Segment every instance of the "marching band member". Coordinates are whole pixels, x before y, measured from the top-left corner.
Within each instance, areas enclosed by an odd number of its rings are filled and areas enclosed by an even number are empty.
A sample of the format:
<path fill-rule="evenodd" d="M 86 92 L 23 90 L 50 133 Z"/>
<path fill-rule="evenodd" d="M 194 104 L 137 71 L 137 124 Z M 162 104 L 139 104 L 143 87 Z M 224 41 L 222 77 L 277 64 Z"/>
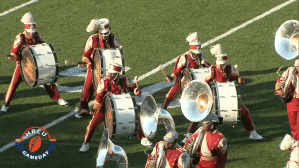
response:
<path fill-rule="evenodd" d="M 220 44 L 217 44 L 211 48 L 211 53 L 215 56 L 216 66 L 212 65 L 209 69 L 208 73 L 206 75 L 205 82 L 209 84 L 212 82 L 218 82 L 223 83 L 229 81 L 236 81 L 240 84 L 244 84 L 244 80 L 242 76 L 240 76 L 238 71 L 230 64 L 226 64 L 227 60 L 227 54 L 222 54 L 222 48 Z M 245 130 L 250 132 L 250 139 L 257 140 L 266 140 L 256 132 L 255 127 L 253 123 L 248 109 L 241 102 L 241 120 Z M 198 122 L 191 122 L 187 131 L 188 132 L 189 131 L 190 133 L 194 132 L 198 124 Z"/>
<path fill-rule="evenodd" d="M 291 153 L 290 158 L 287 162 L 285 167 L 283 168 L 299 168 L 299 150 L 298 141 L 294 140 L 291 135 L 287 134 L 286 134 L 284 138 L 280 144 L 280 148 L 281 150 L 285 150 L 288 149 Z"/>
<path fill-rule="evenodd" d="M 299 60 L 298 58 L 295 62 L 293 67 L 289 67 L 277 80 L 275 87 L 275 95 L 279 95 L 283 97 L 284 98 L 286 103 L 289 122 L 290 127 L 293 138 L 297 141 L 299 140 L 299 136 L 298 133 L 299 129 L 298 128 L 299 100 L 299 86 L 298 88 L 299 82 L 298 84 L 299 78 L 298 74 L 299 68 Z M 287 94 L 284 90 L 285 86 L 286 88 Z"/>
<path fill-rule="evenodd" d="M 17 35 L 14 40 L 10 55 L 8 58 L 9 61 L 16 61 L 15 65 L 15 69 L 13 74 L 12 77 L 11 82 L 8 88 L 4 98 L 4 103 L 1 109 L 1 112 L 7 112 L 10 103 L 12 99 L 19 84 L 20 84 L 22 80 L 19 63 L 20 65 L 20 51 L 23 46 L 34 45 L 39 44 L 44 42 L 41 35 L 36 31 L 36 23 L 34 22 L 34 18 L 31 12 L 28 12 L 22 17 L 21 22 L 24 23 L 24 27 L 25 31 Z M 59 94 L 55 84 L 47 84 L 49 85 L 44 85 L 45 88 L 52 101 L 57 100 L 59 105 L 68 106 L 70 106 L 68 102 L 61 98 Z"/>
<path fill-rule="evenodd" d="M 187 139 L 184 148 L 190 154 L 191 158 L 190 162 L 192 162 L 198 168 L 224 168 L 226 163 L 227 155 L 227 140 L 222 133 L 218 131 L 217 127 L 219 120 L 217 114 L 209 113 L 207 117 L 202 120 L 202 126 L 192 135 Z M 195 144 L 195 152 L 193 150 Z M 201 138 L 198 141 L 197 138 Z"/>
<path fill-rule="evenodd" d="M 104 116 L 102 111 L 103 109 L 103 101 L 105 95 L 109 92 L 113 94 L 119 94 L 126 93 L 128 89 L 129 90 L 133 93 L 138 96 L 141 96 L 141 91 L 136 85 L 128 76 L 118 74 L 120 73 L 122 69 L 122 65 L 115 63 L 111 63 L 108 70 L 108 74 L 106 77 L 102 78 L 98 86 L 95 101 L 94 107 L 95 112 L 90 114 L 92 114 L 92 118 L 87 127 L 86 132 L 84 139 L 84 142 L 79 150 L 79 152 L 86 152 L 89 148 L 89 143 L 92 136 L 96 128 L 103 120 Z M 145 146 L 151 146 L 152 144 L 143 134 L 139 118 L 138 117 L 139 122 L 138 125 L 137 138 L 141 140 L 141 144 Z"/>
<path fill-rule="evenodd" d="M 189 51 L 178 57 L 174 67 L 174 69 L 172 73 L 169 77 L 166 77 L 166 80 L 169 82 L 175 81 L 175 83 L 166 95 L 162 104 L 161 109 L 163 109 L 167 110 L 167 108 L 170 102 L 174 100 L 177 95 L 180 91 L 180 81 L 183 76 L 184 71 L 188 71 L 188 68 L 200 69 L 198 68 L 202 67 L 207 67 L 211 65 L 210 63 L 206 61 L 206 59 L 201 52 L 201 44 L 198 40 L 197 32 L 193 32 L 195 33 L 190 34 L 186 39 L 189 44 Z"/>
<path fill-rule="evenodd" d="M 88 103 L 92 98 L 94 93 L 94 89 L 92 81 L 92 73 L 91 71 L 93 60 L 91 56 L 95 48 L 107 49 L 112 48 L 119 48 L 119 42 L 115 35 L 111 33 L 111 29 L 109 25 L 109 20 L 106 18 L 102 18 L 98 20 L 96 19 L 92 19 L 86 30 L 86 31 L 90 33 L 95 31 L 95 33 L 88 37 L 85 44 L 84 52 L 82 56 L 82 61 L 86 66 L 87 69 L 85 82 L 80 101 L 79 109 L 75 115 L 76 118 L 82 118 L 82 117 L 87 115 L 88 113 Z"/>
<path fill-rule="evenodd" d="M 150 156 L 148 156 L 146 163 L 145 168 L 156 168 L 158 162 L 160 163 L 159 168 L 185 168 L 189 167 L 190 157 L 176 142 L 178 137 L 178 133 L 175 131 L 169 131 L 164 137 L 164 141 L 161 141 L 156 144 Z"/>

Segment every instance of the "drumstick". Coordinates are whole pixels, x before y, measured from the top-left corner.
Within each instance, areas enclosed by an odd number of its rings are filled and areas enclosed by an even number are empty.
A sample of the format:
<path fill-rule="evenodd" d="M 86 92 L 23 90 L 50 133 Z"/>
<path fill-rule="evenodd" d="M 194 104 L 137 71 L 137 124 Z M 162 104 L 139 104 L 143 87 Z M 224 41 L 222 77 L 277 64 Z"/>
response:
<path fill-rule="evenodd" d="M 138 88 L 138 84 L 137 79 L 139 77 L 135 76 L 134 79 L 136 84 L 136 88 Z"/>
<path fill-rule="evenodd" d="M 206 61 L 204 60 L 202 60 L 201 63 L 202 64 L 206 65 L 208 67 L 211 67 L 207 64 L 206 63 Z"/>
<path fill-rule="evenodd" d="M 238 69 L 238 65 L 234 65 L 235 70 L 236 69 L 238 77 L 240 76 L 239 73 Z"/>

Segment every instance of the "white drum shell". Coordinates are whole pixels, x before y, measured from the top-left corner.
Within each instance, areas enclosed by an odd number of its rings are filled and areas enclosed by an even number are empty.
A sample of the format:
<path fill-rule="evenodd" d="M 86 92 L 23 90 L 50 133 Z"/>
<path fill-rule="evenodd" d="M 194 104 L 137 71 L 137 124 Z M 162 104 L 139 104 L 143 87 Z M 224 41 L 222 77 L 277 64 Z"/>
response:
<path fill-rule="evenodd" d="M 238 87 L 234 82 L 222 83 L 216 82 L 215 87 L 215 97 L 216 101 L 214 101 L 218 104 L 215 104 L 216 108 L 216 113 L 218 116 L 223 118 L 223 123 L 232 124 L 236 124 L 240 122 L 239 120 L 240 112 L 241 95 L 238 95 L 237 87 Z"/>
<path fill-rule="evenodd" d="M 56 75 L 58 70 L 57 71 L 58 62 L 57 64 L 56 52 L 53 50 L 52 49 L 49 44 L 45 43 L 41 43 L 43 44 L 31 45 L 28 46 L 32 54 L 33 58 L 36 62 L 36 65 L 35 65 L 38 70 L 37 77 L 37 81 L 36 85 L 42 85 L 51 83 L 55 82 L 57 77 Z"/>
<path fill-rule="evenodd" d="M 190 72 L 191 70 L 193 80 L 198 80 L 205 81 L 206 74 L 208 73 L 208 68 L 202 68 L 198 69 L 190 68 Z"/>
<path fill-rule="evenodd" d="M 136 127 L 137 129 L 135 110 L 135 106 L 133 102 L 132 98 L 130 94 L 124 94 L 116 95 L 112 94 L 111 97 L 112 102 L 110 102 L 114 104 L 114 114 L 116 123 L 115 124 L 115 132 L 113 132 L 114 136 L 130 136 L 134 135 L 135 131 Z"/>

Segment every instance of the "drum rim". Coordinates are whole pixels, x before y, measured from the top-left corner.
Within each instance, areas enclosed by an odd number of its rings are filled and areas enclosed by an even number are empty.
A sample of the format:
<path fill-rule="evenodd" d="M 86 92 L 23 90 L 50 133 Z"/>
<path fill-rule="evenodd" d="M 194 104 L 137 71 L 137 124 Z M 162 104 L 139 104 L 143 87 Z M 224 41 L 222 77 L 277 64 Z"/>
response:
<path fill-rule="evenodd" d="M 21 71 L 21 75 L 23 80 L 26 84 L 27 86 L 31 87 L 35 87 L 37 85 L 39 73 L 38 68 L 36 68 L 37 64 L 36 58 L 34 53 L 31 47 L 33 46 L 29 45 L 27 46 L 23 46 L 21 50 L 20 49 L 20 54 L 21 58 L 19 62 L 19 67 Z M 29 51 L 30 51 L 35 64 L 35 73 L 36 71 L 35 81 L 33 85 L 29 85 L 27 81 L 26 80 L 25 76 L 23 74 L 24 72 L 22 66 L 22 56 L 21 52 L 22 53 L 24 49 L 26 49 L 27 47 Z"/>
<path fill-rule="evenodd" d="M 55 51 L 53 47 L 50 43 L 46 43 L 46 44 L 48 44 L 49 47 L 51 48 L 54 58 L 54 61 L 55 61 L 55 69 L 56 69 L 55 79 L 54 79 L 53 83 L 56 83 L 58 79 L 58 74 L 59 74 L 59 66 L 58 66 L 58 59 L 57 59 L 57 56 Z M 42 44 L 45 44 L 45 43 L 42 43 Z"/>
<path fill-rule="evenodd" d="M 94 68 L 95 60 L 94 62 L 95 57 L 93 56 L 97 50 L 99 53 L 99 54 L 101 62 L 101 75 L 99 80 L 102 80 L 100 79 L 104 77 L 104 75 L 103 58 L 102 53 L 100 48 L 95 48 L 93 51 L 92 55 L 93 57 L 93 63 L 91 65 L 92 81 L 93 86 L 96 91 L 98 86 L 98 85 L 95 84 L 94 74 L 95 72 Z"/>
<path fill-rule="evenodd" d="M 225 123 L 230 125 L 231 123 L 232 125 L 239 124 L 241 122 L 241 93 L 240 93 L 239 84 L 235 81 L 231 81 L 228 83 L 234 83 L 235 85 L 237 95 L 238 102 L 238 113 L 237 120 L 233 122 L 222 121 L 222 124 L 221 125 Z M 217 97 L 219 90 L 218 92 L 218 87 L 216 87 L 217 84 L 221 84 L 226 83 L 228 82 L 216 82 L 212 85 L 213 87 L 212 91 L 215 92 L 214 99 L 214 104 L 216 104 L 217 101 L 217 105 L 215 105 L 215 110 L 217 116 L 222 118 L 224 117 L 219 116 L 220 114 L 220 108 L 219 110 L 220 103 L 218 95 Z M 238 97 L 239 95 L 240 95 L 240 97 Z"/>
<path fill-rule="evenodd" d="M 111 97 L 111 95 L 113 94 L 109 93 L 105 95 L 104 99 L 105 101 L 107 97 L 108 98 L 111 105 L 111 108 L 112 118 L 113 116 L 112 121 L 113 119 L 112 123 L 112 127 L 113 126 L 111 134 L 109 132 L 109 138 L 111 138 L 115 137 L 116 127 L 116 121 L 114 105 L 113 101 Z M 105 112 L 104 117 L 105 115 L 105 127 L 106 129 L 107 127 L 108 131 L 110 131 L 109 129 L 106 125 L 106 110 L 103 112 Z"/>

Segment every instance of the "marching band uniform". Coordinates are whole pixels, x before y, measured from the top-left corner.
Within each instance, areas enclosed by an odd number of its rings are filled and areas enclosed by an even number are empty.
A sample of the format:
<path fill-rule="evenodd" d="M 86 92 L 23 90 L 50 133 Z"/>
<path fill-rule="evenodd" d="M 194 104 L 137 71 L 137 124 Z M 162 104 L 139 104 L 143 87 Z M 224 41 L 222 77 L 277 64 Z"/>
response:
<path fill-rule="evenodd" d="M 227 155 L 227 140 L 222 133 L 219 132 L 216 127 L 214 130 L 206 130 L 208 131 L 203 130 L 203 127 L 200 127 L 196 132 L 187 139 L 183 149 L 187 150 L 191 157 L 194 156 L 192 153 L 193 146 L 195 145 L 196 139 L 200 138 L 195 149 L 198 158 L 193 158 L 199 160 L 196 164 L 196 168 L 224 168 L 226 163 Z M 211 113 L 201 122 L 206 123 L 211 122 L 217 123 L 219 122 L 218 117 L 218 116 L 212 113 Z M 199 137 L 199 133 L 202 129 L 202 132 Z M 190 167 L 191 168 L 191 164 Z"/>
<path fill-rule="evenodd" d="M 173 101 L 180 91 L 180 81 L 183 75 L 184 71 L 188 71 L 188 68 L 200 69 L 198 68 L 202 67 L 207 67 L 211 65 L 210 63 L 206 61 L 206 59 L 201 52 L 201 44 L 202 43 L 198 42 L 197 32 L 193 32 L 195 33 L 190 34 L 186 39 L 189 44 L 189 51 L 183 54 L 178 57 L 176 62 L 172 73 L 170 77 L 172 79 L 166 79 L 172 81 L 174 79 L 175 83 L 166 95 L 162 104 L 161 109 L 163 109 L 167 110 L 167 108 L 170 102 Z M 201 64 L 203 60 L 204 64 Z M 185 85 L 187 84 L 182 84 Z"/>
<path fill-rule="evenodd" d="M 16 60 L 15 67 L 16 65 L 14 72 L 12 76 L 11 82 L 8 88 L 4 98 L 4 103 L 2 107 L 1 112 L 6 112 L 18 86 L 21 82 L 22 80 L 20 68 L 20 51 L 23 46 L 34 45 L 39 44 L 44 42 L 41 35 L 37 32 L 35 28 L 36 24 L 34 21 L 33 15 L 30 11 L 23 16 L 21 20 L 24 24 L 25 31 L 17 35 L 14 40 L 10 55 L 8 58 L 8 60 L 12 61 Z M 61 105 L 69 106 L 69 103 L 62 99 L 59 94 L 58 92 L 55 84 L 49 84 L 44 86 L 48 94 L 52 100 L 53 101 L 58 99 L 58 103 Z M 33 34 L 31 38 L 29 34 Z"/>
<path fill-rule="evenodd" d="M 280 144 L 280 148 L 281 150 L 285 150 L 288 149 L 291 153 L 290 158 L 287 162 L 285 167 L 283 168 L 299 168 L 299 150 L 298 141 L 294 140 L 291 135 L 287 134 L 286 134 L 284 138 Z"/>
<path fill-rule="evenodd" d="M 93 62 L 92 55 L 93 52 L 95 48 L 107 49 L 112 48 L 119 48 L 119 42 L 115 35 L 111 33 L 110 34 L 109 20 L 105 18 L 101 18 L 103 19 L 95 20 L 97 19 L 92 19 L 86 30 L 88 32 L 92 32 L 96 30 L 97 30 L 96 33 L 88 37 L 85 44 L 84 52 L 82 56 L 82 61 L 86 66 L 87 69 L 85 82 L 80 101 L 80 105 L 78 111 L 79 112 L 75 115 L 78 119 L 88 114 L 88 103 L 92 98 L 95 90 L 94 89 L 92 81 L 92 74 L 91 70 Z"/>
<path fill-rule="evenodd" d="M 175 140 L 178 138 L 178 134 L 176 132 L 172 131 L 167 133 L 164 137 L 164 141 L 161 141 L 156 144 L 150 156 L 148 156 L 146 163 L 145 168 L 156 168 L 157 161 L 159 157 L 160 150 L 163 150 L 163 156 L 160 156 L 161 160 L 161 164 L 159 168 L 185 168 L 189 167 L 190 156 L 177 144 L 176 144 Z M 166 150 L 164 142 L 167 141 L 171 143 L 175 143 L 173 147 L 171 149 L 167 149 Z"/>
<path fill-rule="evenodd" d="M 216 66 L 212 65 L 209 69 L 208 73 L 206 75 L 205 82 L 209 84 L 212 82 L 218 82 L 223 83 L 229 81 L 236 81 L 240 84 L 244 84 L 244 80 L 243 77 L 239 75 L 238 71 L 230 64 L 226 64 L 227 60 L 227 54 L 222 54 L 222 48 L 220 44 L 217 44 L 211 48 L 211 53 L 216 56 L 215 57 L 216 62 Z M 253 123 L 248 109 L 241 102 L 241 120 L 244 127 L 246 131 L 250 131 L 250 139 L 259 140 L 264 139 L 263 137 L 256 133 L 255 127 Z M 195 123 L 190 122 L 189 129 L 191 133 L 195 130 L 198 124 L 198 122 L 193 122 Z M 219 67 L 223 66 L 223 68 Z"/>
<path fill-rule="evenodd" d="M 275 88 L 275 94 L 279 96 L 278 92 L 283 90 L 282 89 L 285 87 L 286 81 L 293 71 L 293 76 L 291 79 L 290 84 L 288 89 L 289 93 L 289 98 L 291 100 L 286 103 L 288 116 L 292 137 L 297 141 L 299 140 L 299 136 L 298 131 L 299 131 L 298 126 L 299 105 L 299 82 L 298 84 L 299 78 L 298 70 L 299 64 L 299 59 L 297 59 L 294 64 L 294 67 L 289 67 L 277 80 Z"/>
<path fill-rule="evenodd" d="M 102 78 L 98 86 L 95 101 L 94 107 L 95 112 L 92 116 L 92 118 L 87 127 L 83 145 L 79 151 L 82 152 L 86 152 L 89 148 L 89 143 L 94 131 L 99 124 L 103 121 L 104 117 L 102 110 L 103 110 L 103 100 L 105 95 L 109 92 L 113 94 L 119 94 L 126 93 L 128 89 L 129 90 L 136 95 L 139 96 L 141 95 L 141 91 L 138 89 L 136 85 L 128 76 L 124 75 L 120 75 L 119 72 L 121 72 L 122 66 L 118 64 L 114 63 L 112 63 L 109 68 L 107 77 Z M 147 140 L 149 142 L 142 144 L 148 146 L 152 145 L 143 134 L 141 127 L 139 118 L 138 117 L 139 122 L 138 123 L 137 138 L 142 139 L 141 143 L 142 142 Z M 111 80 L 110 73 L 114 73 L 118 75 L 112 79 Z"/>

